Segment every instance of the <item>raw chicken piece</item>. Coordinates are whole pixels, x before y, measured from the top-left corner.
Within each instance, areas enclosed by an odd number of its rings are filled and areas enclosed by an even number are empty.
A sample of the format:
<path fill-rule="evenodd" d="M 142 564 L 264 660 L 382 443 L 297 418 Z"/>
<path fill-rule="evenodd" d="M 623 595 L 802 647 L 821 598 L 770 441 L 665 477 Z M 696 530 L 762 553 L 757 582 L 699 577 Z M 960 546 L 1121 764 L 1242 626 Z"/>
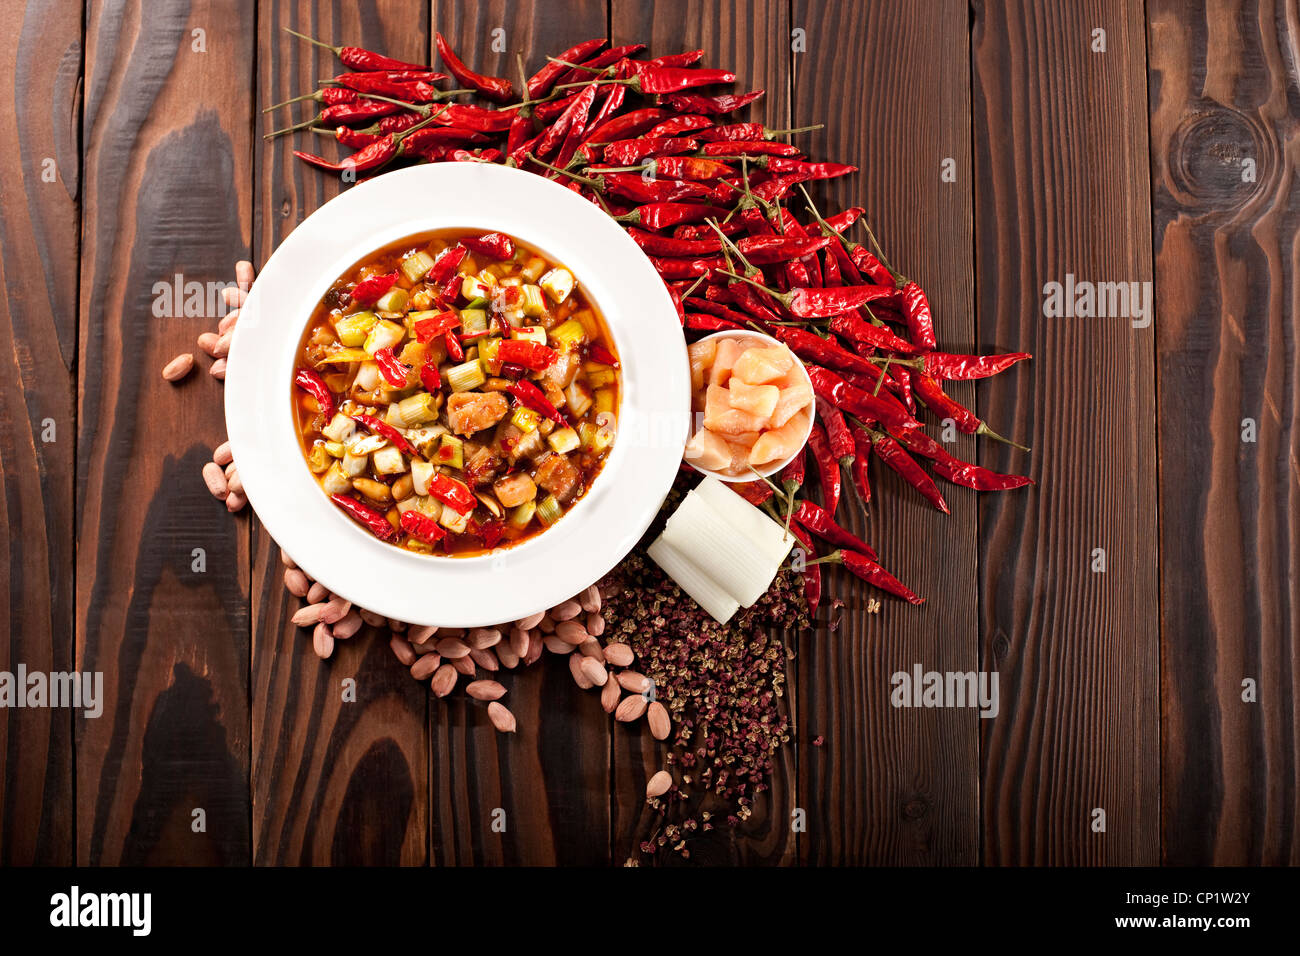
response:
<path fill-rule="evenodd" d="M 744 349 L 743 343 L 733 339 L 716 340 L 718 342 L 712 366 L 709 372 L 708 381 L 710 385 L 725 385 L 732 374 L 732 368 Z"/>
<path fill-rule="evenodd" d="M 771 416 L 780 396 L 780 389 L 772 385 L 749 385 L 734 374 L 729 384 L 729 400 L 732 407 L 746 412 L 762 419 L 767 419 Z"/>
<path fill-rule="evenodd" d="M 734 362 L 731 374 L 748 384 L 755 385 L 768 384 L 780 378 L 794 366 L 794 359 L 788 348 L 781 346 L 765 348 L 752 347 L 745 350 Z"/>
<path fill-rule="evenodd" d="M 453 393 L 447 400 L 446 407 L 449 425 L 456 434 L 468 436 L 495 425 L 508 413 L 508 402 L 505 396 L 498 392 L 478 392 L 469 391 Z"/>
<path fill-rule="evenodd" d="M 695 432 L 686 446 L 684 456 L 689 461 L 700 468 L 715 471 L 728 467 L 732 460 L 732 454 L 725 439 L 709 430 L 702 428 Z"/>
<path fill-rule="evenodd" d="M 704 376 L 713 364 L 718 344 L 717 340 L 707 340 L 694 343 L 688 346 L 688 355 L 690 363 L 692 386 L 693 390 L 698 391 L 702 389 L 704 384 Z"/>
<path fill-rule="evenodd" d="M 786 458 L 795 452 L 804 441 L 809 419 L 807 412 L 801 412 L 795 415 L 782 427 L 769 431 L 762 435 L 754 445 L 748 456 L 749 465 L 757 467 Z"/>
<path fill-rule="evenodd" d="M 741 433 L 760 431 L 766 420 L 731 407 L 728 389 L 720 385 L 710 385 L 707 390 L 703 427 L 731 438 Z"/>
<path fill-rule="evenodd" d="M 749 457 L 751 452 L 750 446 L 728 441 L 727 445 L 730 455 L 730 462 L 722 472 L 730 476 L 737 476 L 750 473 Z"/>
<path fill-rule="evenodd" d="M 814 392 L 806 380 L 781 389 L 779 398 L 769 418 L 770 424 L 773 428 L 778 428 L 786 424 L 797 412 L 806 408 L 813 401 Z"/>

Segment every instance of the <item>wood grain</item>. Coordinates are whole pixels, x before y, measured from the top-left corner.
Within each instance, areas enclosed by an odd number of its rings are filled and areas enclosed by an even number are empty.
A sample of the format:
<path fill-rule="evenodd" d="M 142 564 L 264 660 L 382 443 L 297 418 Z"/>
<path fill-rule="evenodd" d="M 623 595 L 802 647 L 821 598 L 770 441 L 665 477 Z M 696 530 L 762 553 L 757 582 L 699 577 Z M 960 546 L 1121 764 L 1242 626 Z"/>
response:
<path fill-rule="evenodd" d="M 1300 470 L 1297 453 L 1296 283 L 1298 88 L 1294 57 L 1300 38 L 1300 20 L 1294 5 L 1223 3 L 1189 6 L 1160 0 L 1147 6 L 1151 105 L 1151 167 L 1156 244 L 1156 296 L 1161 305 L 1157 334 L 1160 418 L 1162 731 L 1164 861 L 1170 864 L 1283 865 L 1300 863 L 1297 792 L 1297 610 L 1300 606 Z M 1255 702 L 1242 700 L 1247 678 L 1258 686 Z"/>
<path fill-rule="evenodd" d="M 971 672 L 977 668 L 976 494 L 940 482 L 952 515 L 942 515 L 878 460 L 870 465 L 874 499 L 865 513 L 847 487 L 838 517 L 880 551 L 882 562 L 928 601 L 919 609 L 889 598 L 835 568 L 827 575 L 826 594 L 845 603 L 820 615 L 825 625 L 800 640 L 800 791 L 810 818 L 800 860 L 812 864 L 974 864 L 978 859 L 977 805 L 978 717 L 971 709 L 902 710 L 890 706 L 891 675 L 919 664 L 926 670 Z M 792 127 L 825 122 L 825 128 L 796 138 L 812 156 L 857 164 L 862 172 L 821 184 L 813 195 L 824 214 L 854 205 L 865 207 L 870 225 L 895 267 L 923 285 L 933 306 L 940 345 L 964 353 L 974 344 L 969 72 L 967 8 L 961 2 L 892 4 L 816 3 L 795 2 L 792 27 L 803 30 L 806 52 L 795 53 Z M 975 443 L 964 436 L 950 450 L 970 461 Z M 958 400 L 970 403 L 974 392 L 968 386 L 949 390 Z M 957 181 L 941 180 L 943 163 L 951 162 Z M 871 599 L 883 601 L 878 615 L 867 612 Z M 850 237 L 866 243 L 868 234 L 859 227 Z"/>
<path fill-rule="evenodd" d="M 247 863 L 249 858 L 247 519 L 234 520 L 206 491 L 199 470 L 224 437 L 220 385 L 201 370 L 179 388 L 162 381 L 158 370 L 177 352 L 194 350 L 195 335 L 217 325 L 219 306 L 194 317 L 157 304 L 155 283 L 225 281 L 235 259 L 246 256 L 250 206 L 251 37 L 242 27 L 254 14 L 250 3 L 92 3 L 87 24 L 84 183 L 80 294 L 80 402 L 77 471 L 77 667 L 104 673 L 105 713 L 77 724 L 77 859 L 81 864 Z M 197 808 L 207 816 L 204 832 L 194 832 Z M 202 549 L 205 570 L 197 571 L 195 549 Z M 194 49 L 201 30 L 206 53 Z"/>
<path fill-rule="evenodd" d="M 67 671 L 73 667 L 73 635 L 76 305 L 80 166 L 79 135 L 82 24 L 79 4 L 36 3 L 0 9 L 0 99 L 12 106 L 0 116 L 0 162 L 7 173 L 0 182 L 0 366 L 0 472 L 3 476 L 0 534 L 9 544 L 0 557 L 0 570 L 8 584 L 0 598 L 0 671 L 13 673 L 21 663 L 31 672 Z M 0 865 L 69 865 L 74 859 L 72 727 L 82 717 L 61 709 L 6 709 L 0 712 Z"/>
<path fill-rule="evenodd" d="M 611 0 L 611 43 L 618 45 L 637 42 L 648 43 L 650 57 L 696 49 L 706 50 L 701 65 L 728 69 L 736 73 L 735 91 L 764 88 L 768 95 L 736 116 L 736 121 L 760 121 L 775 129 L 789 126 L 789 11 L 786 3 L 775 0 Z M 736 865 L 794 862 L 797 838 L 791 831 L 791 812 L 800 804 L 796 794 L 796 747 L 785 747 L 777 754 L 771 792 L 755 802 L 753 815 L 733 832 L 724 827 L 690 840 L 692 862 Z M 612 791 L 612 820 L 616 864 L 634 856 L 637 842 L 648 834 L 645 829 L 652 822 L 644 807 L 645 784 L 650 775 L 664 767 L 664 747 L 643 731 L 630 733 L 622 726 L 615 728 Z M 796 669 L 792 661 L 788 667 L 786 703 L 793 723 L 795 712 Z"/>
<path fill-rule="evenodd" d="M 416 682 L 391 654 L 387 639 L 366 630 L 349 641 L 339 641 L 332 660 L 322 663 L 311 650 L 310 634 L 288 621 L 301 602 L 286 593 L 278 548 L 260 526 L 255 526 L 253 561 L 252 735 L 255 742 L 252 775 L 254 861 L 268 865 L 351 863 L 420 864 L 429 860 L 429 782 L 426 686 Z M 317 80 L 344 70 L 333 55 L 283 32 L 285 26 L 333 44 L 361 45 L 411 62 L 429 62 L 427 7 L 407 0 L 325 7 L 305 1 L 262 3 L 259 7 L 257 49 L 258 103 L 273 104 L 314 88 Z M 257 172 L 257 262 L 262 264 L 293 227 L 346 185 L 294 159 L 291 149 L 302 148 L 333 158 L 339 146 L 309 132 L 262 141 Z M 309 117 L 321 106 L 309 102 L 262 115 L 259 129 L 266 131 Z M 343 680 L 355 680 L 355 700 L 345 702 Z"/>
<path fill-rule="evenodd" d="M 1040 485 L 1029 494 L 986 496 L 981 503 L 981 649 L 984 665 L 1000 672 L 1001 713 L 982 728 L 984 861 L 991 864 L 1153 864 L 1159 861 L 1158 642 L 1154 352 L 1154 330 L 1134 328 L 1128 318 L 1046 318 L 1043 289 L 1051 281 L 1142 282 L 1152 278 L 1143 30 L 1138 7 L 1115 0 L 1080 5 L 1023 2 L 976 4 L 972 41 L 979 343 L 1035 353 L 1027 372 L 1001 376 L 979 392 L 978 412 L 998 430 L 1034 447 L 1030 457 L 982 441 L 980 462 L 1001 471 L 1027 466 Z M 1105 550 L 1105 572 L 1093 571 L 1094 549 Z M 1096 29 L 1105 30 L 1105 52 L 1092 52 Z M 1105 811 L 1105 832 L 1092 829 L 1097 809 Z"/>

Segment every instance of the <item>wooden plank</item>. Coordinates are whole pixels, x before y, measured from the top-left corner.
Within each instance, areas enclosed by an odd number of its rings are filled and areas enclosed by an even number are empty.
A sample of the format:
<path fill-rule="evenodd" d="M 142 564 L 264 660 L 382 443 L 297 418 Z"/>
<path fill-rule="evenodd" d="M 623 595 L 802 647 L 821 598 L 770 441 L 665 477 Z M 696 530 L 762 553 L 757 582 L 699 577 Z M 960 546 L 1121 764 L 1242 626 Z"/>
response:
<path fill-rule="evenodd" d="M 300 603 L 285 592 L 278 548 L 261 527 L 255 525 L 253 561 L 253 853 L 256 863 L 270 865 L 345 863 L 419 864 L 428 860 L 429 808 L 425 686 L 413 680 L 391 655 L 387 639 L 367 629 L 349 641 L 339 641 L 333 659 L 323 664 L 311 650 L 309 634 L 288 622 Z M 285 26 L 333 44 L 359 45 L 416 63 L 429 61 L 427 7 L 407 0 L 328 7 L 286 0 L 258 4 L 258 108 L 313 90 L 317 80 L 344 71 L 332 54 L 282 32 Z M 297 223 L 344 188 L 339 179 L 309 168 L 291 155 L 295 147 L 333 157 L 339 146 L 305 132 L 262 142 L 257 168 L 257 262 L 262 263 Z M 312 115 L 321 105 L 310 102 L 262 116 L 263 132 Z M 355 700 L 345 702 L 343 680 L 355 680 Z"/>
<path fill-rule="evenodd" d="M 980 461 L 1001 471 L 1028 467 L 1040 486 L 1030 494 L 988 496 L 981 504 L 983 664 L 1000 672 L 1001 713 L 983 729 L 983 829 L 986 862 L 997 864 L 1153 864 L 1159 861 L 1158 611 L 1153 328 L 1135 328 L 1131 317 L 1051 317 L 1045 313 L 1047 282 L 1148 282 L 1151 277 L 1145 47 L 1140 7 L 1115 0 L 1087 4 L 1016 2 L 976 6 L 973 58 L 979 343 L 1036 355 L 1028 371 L 1001 376 L 980 391 L 978 411 L 997 429 L 1034 447 L 1030 457 L 984 442 Z M 1097 810 L 1105 812 L 1104 832 L 1094 831 Z"/>
<path fill-rule="evenodd" d="M 220 385 L 200 370 L 181 387 L 166 384 L 157 372 L 173 354 L 193 350 L 197 333 L 214 327 L 222 310 L 218 294 L 184 308 L 159 293 L 179 275 L 186 282 L 230 282 L 234 260 L 247 256 L 250 217 L 251 145 L 247 114 L 251 98 L 251 2 L 92 3 L 87 23 L 79 373 L 77 633 L 77 668 L 104 672 L 105 713 L 77 725 L 77 859 L 82 864 L 247 863 L 249 856 L 247 518 L 233 519 L 206 492 L 199 470 L 224 435 Z"/>
<path fill-rule="evenodd" d="M 0 670 L 13 674 L 20 663 L 33 673 L 73 669 L 73 627 L 76 313 L 80 159 L 79 140 L 82 18 L 80 4 L 43 3 L 5 6 L 0 15 L 0 99 L 13 106 L 0 117 L 0 159 L 8 173 L 0 183 L 0 316 L 0 469 L 4 477 L 0 533 L 9 545 L 0 557 L 0 572 L 9 584 L 0 597 Z M 4 709 L 0 721 L 0 865 L 69 865 L 74 862 L 73 723 L 84 719 L 63 709 Z"/>
<path fill-rule="evenodd" d="M 1297 825 L 1297 652 L 1300 550 L 1300 471 L 1297 467 L 1297 395 L 1295 213 L 1300 206 L 1295 152 L 1297 83 L 1292 56 L 1300 24 L 1274 4 L 1215 3 L 1189 17 L 1186 5 L 1157 0 L 1147 6 L 1151 86 L 1151 159 L 1156 237 L 1156 296 L 1162 307 L 1157 330 L 1162 567 L 1161 626 L 1164 862 L 1174 865 L 1295 865 L 1300 859 Z M 1247 678 L 1258 685 L 1254 702 L 1243 700 Z"/>
<path fill-rule="evenodd" d="M 790 26 L 788 4 L 775 0 L 611 0 L 612 44 L 647 42 L 650 57 L 704 48 L 703 65 L 729 69 L 737 73 L 736 92 L 764 87 L 768 95 L 737 117 L 762 122 L 774 128 L 789 126 L 789 48 Z M 689 840 L 693 861 L 727 864 L 789 863 L 795 860 L 796 842 L 790 823 L 796 800 L 796 755 L 794 747 L 785 747 L 777 754 L 770 793 L 756 801 L 753 814 L 732 832 L 724 826 Z M 664 766 L 665 749 L 644 730 L 614 727 L 613 803 L 611 824 L 615 863 L 638 857 L 636 846 L 656 820 L 644 809 L 646 779 Z M 794 662 L 787 671 L 787 703 L 792 722 L 796 713 Z"/>
<path fill-rule="evenodd" d="M 919 664 L 927 671 L 974 671 L 978 666 L 976 494 L 940 482 L 951 516 L 936 511 L 878 460 L 872 463 L 873 501 L 866 516 L 848 488 L 839 512 L 840 520 L 878 548 L 884 564 L 928 601 L 919 609 L 891 599 L 836 568 L 826 576 L 826 594 L 844 600 L 845 608 L 820 615 L 837 626 L 819 628 L 800 642 L 800 795 L 809 817 L 800 859 L 817 864 L 971 865 L 978 861 L 978 718 L 972 709 L 896 709 L 890 705 L 891 675 Z M 825 123 L 825 129 L 796 138 L 813 157 L 854 163 L 862 172 L 823 184 L 813 195 L 824 214 L 854 205 L 866 208 L 871 227 L 895 266 L 927 289 L 941 345 L 961 353 L 974 346 L 968 12 L 963 2 L 886 4 L 796 2 L 792 26 L 801 30 L 806 52 L 796 53 L 791 127 Z M 968 461 L 974 455 L 974 441 L 963 436 L 950 450 Z M 969 386 L 949 389 L 959 401 L 971 402 L 974 392 Z M 866 612 L 872 599 L 883 599 L 879 615 Z M 950 164 L 956 180 L 943 179 L 944 164 Z M 868 241 L 860 228 L 853 238 Z"/>
<path fill-rule="evenodd" d="M 510 690 L 504 702 L 516 715 L 519 733 L 508 738 L 497 734 L 487 721 L 483 706 L 460 697 L 432 701 L 429 709 L 433 861 L 442 864 L 606 864 L 609 860 L 609 722 L 595 694 L 578 691 L 565 662 L 547 655 L 528 671 L 498 675 Z M 606 4 L 590 0 L 561 6 L 542 2 L 505 2 L 471 3 L 460 0 L 432 0 L 432 24 L 473 69 L 517 79 L 516 53 L 522 53 L 529 74 L 544 65 L 546 54 L 557 54 L 578 41 L 606 35 Z"/>

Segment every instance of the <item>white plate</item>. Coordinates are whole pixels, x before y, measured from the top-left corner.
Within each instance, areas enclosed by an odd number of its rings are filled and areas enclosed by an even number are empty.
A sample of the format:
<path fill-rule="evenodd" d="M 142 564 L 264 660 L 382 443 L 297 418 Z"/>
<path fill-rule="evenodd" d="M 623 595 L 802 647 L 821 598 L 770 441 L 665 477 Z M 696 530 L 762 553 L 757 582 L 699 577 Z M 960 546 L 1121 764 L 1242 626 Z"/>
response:
<path fill-rule="evenodd" d="M 308 575 L 360 607 L 411 624 L 469 627 L 512 621 L 565 600 L 600 579 L 631 550 L 655 516 L 677 473 L 689 427 L 690 379 L 684 340 L 675 309 L 660 278 L 638 246 L 603 211 L 566 188 L 533 174 L 488 164 L 444 163 L 397 170 L 351 188 L 310 215 L 275 251 L 252 288 L 233 336 L 225 385 L 226 421 L 232 451 L 250 502 L 267 531 Z M 472 558 L 419 555 L 377 540 L 331 503 L 308 470 L 300 449 L 290 406 L 297 346 L 318 301 L 341 274 L 373 251 L 407 236 L 445 227 L 507 232 L 569 268 L 605 318 L 623 366 L 618 434 L 609 458 L 591 488 L 557 524 L 519 545 Z"/>

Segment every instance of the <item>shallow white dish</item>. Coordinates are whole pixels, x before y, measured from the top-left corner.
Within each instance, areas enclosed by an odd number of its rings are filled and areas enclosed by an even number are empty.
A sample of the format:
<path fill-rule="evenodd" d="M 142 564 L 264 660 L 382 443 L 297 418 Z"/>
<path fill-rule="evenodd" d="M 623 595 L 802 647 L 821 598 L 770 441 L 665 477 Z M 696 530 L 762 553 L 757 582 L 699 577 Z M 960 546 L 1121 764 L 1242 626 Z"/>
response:
<path fill-rule="evenodd" d="M 806 408 L 808 415 L 808 427 L 796 449 L 789 456 L 756 469 L 754 473 L 734 476 L 703 468 L 686 459 L 685 463 L 701 474 L 729 483 L 735 483 L 755 480 L 756 476 L 769 477 L 782 471 L 804 448 L 812 431 L 816 416 L 815 401 L 811 401 Z M 786 348 L 784 344 L 774 338 L 763 333 L 747 330 L 723 330 L 703 337 L 697 342 L 735 338 L 750 339 L 763 343 L 769 347 Z M 791 351 L 791 355 L 806 384 L 811 390 L 812 384 L 803 361 Z M 692 416 L 691 437 L 699 426 L 702 414 Z"/>
<path fill-rule="evenodd" d="M 275 541 L 313 579 L 362 608 L 411 624 L 470 627 L 511 621 L 562 602 L 601 578 L 632 549 L 656 514 L 677 473 L 690 425 L 690 378 L 684 340 L 674 307 L 652 264 L 619 225 L 598 208 L 562 186 L 533 174 L 488 164 L 442 163 L 397 170 L 351 188 L 310 215 L 276 250 L 253 285 L 232 339 L 225 385 L 226 422 L 232 451 L 251 505 Z M 300 449 L 291 411 L 292 378 L 298 343 L 320 298 L 345 270 L 380 247 L 414 234 L 445 228 L 493 230 L 508 233 L 568 267 L 604 316 L 622 363 L 622 386 L 617 437 L 610 456 L 590 490 L 552 527 L 517 546 L 466 559 L 415 554 L 377 540 L 332 504 L 309 472 Z"/>

